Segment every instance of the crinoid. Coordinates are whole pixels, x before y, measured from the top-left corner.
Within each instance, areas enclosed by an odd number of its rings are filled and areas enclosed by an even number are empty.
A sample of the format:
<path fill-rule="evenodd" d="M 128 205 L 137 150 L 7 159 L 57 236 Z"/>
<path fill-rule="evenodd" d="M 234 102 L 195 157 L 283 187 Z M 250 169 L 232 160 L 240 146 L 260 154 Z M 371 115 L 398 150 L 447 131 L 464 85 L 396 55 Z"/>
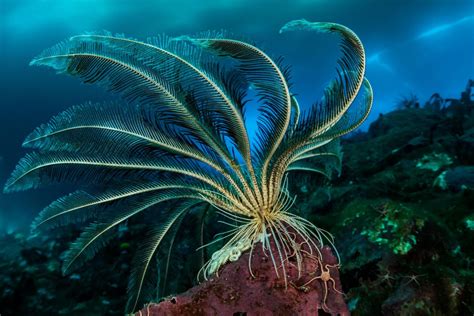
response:
<path fill-rule="evenodd" d="M 88 103 L 70 108 L 30 134 L 22 145 L 38 150 L 22 158 L 5 187 L 6 192 L 34 188 L 48 183 L 66 180 L 90 186 L 88 191 L 80 190 L 59 199 L 43 210 L 33 223 L 33 230 L 52 228 L 71 223 L 83 223 L 85 228 L 66 255 L 62 271 L 66 272 L 88 261 L 113 237 L 117 227 L 133 217 L 151 214 L 155 221 L 146 222 L 149 230 L 140 243 L 129 284 L 130 297 L 127 310 L 132 312 L 143 299 L 143 288 L 149 279 L 152 261 L 164 237 L 174 231 L 188 213 L 198 211 L 208 203 L 220 214 L 230 220 L 231 229 L 218 237 L 224 244 L 201 269 L 206 278 L 228 261 L 237 260 L 241 253 L 262 246 L 271 259 L 277 275 L 286 279 L 283 263 L 288 256 L 297 256 L 299 262 L 302 257 L 295 235 L 306 244 L 305 250 L 319 256 L 321 246 L 326 242 L 333 243 L 330 234 L 291 212 L 294 200 L 286 188 L 288 171 L 301 170 L 327 174 L 326 158 L 332 156 L 337 138 L 355 129 L 366 119 L 372 105 L 372 90 L 365 77 L 365 53 L 359 38 L 346 27 L 333 23 L 312 23 L 299 19 L 286 24 L 280 32 L 300 30 L 336 33 L 342 38 L 342 52 L 338 63 L 337 76 L 326 89 L 322 99 L 301 113 L 297 100 L 290 92 L 286 70 L 257 47 L 216 34 L 204 37 L 152 38 L 145 42 L 104 33 L 75 36 L 45 51 L 32 61 L 30 65 L 49 66 L 56 70 L 79 78 L 85 83 L 98 84 L 118 94 L 124 102 L 101 104 Z M 249 139 L 244 118 L 246 107 L 258 107 L 256 137 Z M 354 102 L 362 86 L 361 102 Z"/>

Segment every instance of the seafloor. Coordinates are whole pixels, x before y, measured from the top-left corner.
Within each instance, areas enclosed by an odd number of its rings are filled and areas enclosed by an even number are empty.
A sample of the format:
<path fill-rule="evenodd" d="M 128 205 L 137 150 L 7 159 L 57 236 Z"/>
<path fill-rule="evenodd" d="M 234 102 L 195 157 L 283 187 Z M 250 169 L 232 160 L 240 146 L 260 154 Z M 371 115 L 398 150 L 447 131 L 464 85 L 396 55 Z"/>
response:
<path fill-rule="evenodd" d="M 474 103 L 472 99 L 472 81 L 458 99 L 443 99 L 436 94 L 423 105 L 413 96 L 401 100 L 397 110 L 380 116 L 366 132 L 355 133 L 342 141 L 344 155 L 341 175 L 328 182 L 312 175 L 295 175 L 291 191 L 298 196 L 295 210 L 335 235 L 337 247 L 342 257 L 341 281 L 349 308 L 353 315 L 474 315 Z M 19 232 L 4 234 L 0 237 L 0 314 L 5 315 L 25 315 L 34 311 L 34 315 L 102 315 L 123 313 L 132 252 L 134 228 L 130 226 L 121 230 L 121 237 L 109 245 L 86 266 L 70 275 L 62 276 L 60 270 L 62 255 L 77 232 L 72 226 L 51 236 L 31 238 Z M 183 259 L 191 249 L 185 238 L 176 248 L 174 272 L 170 277 L 169 291 L 182 291 L 195 284 L 195 268 L 201 263 Z"/>

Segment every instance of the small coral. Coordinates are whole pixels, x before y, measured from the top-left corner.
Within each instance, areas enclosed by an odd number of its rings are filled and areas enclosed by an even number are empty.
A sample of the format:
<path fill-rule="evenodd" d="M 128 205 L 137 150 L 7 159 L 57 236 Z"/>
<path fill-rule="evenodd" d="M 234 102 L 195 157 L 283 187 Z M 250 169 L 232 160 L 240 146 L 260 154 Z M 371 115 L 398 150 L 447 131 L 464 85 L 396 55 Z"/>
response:
<path fill-rule="evenodd" d="M 446 175 L 447 171 L 443 171 L 442 173 L 437 176 L 433 183 L 433 186 L 436 187 L 440 188 L 442 190 L 447 190 L 448 188 L 448 186 L 446 182 Z"/>
<path fill-rule="evenodd" d="M 445 153 L 433 153 L 428 155 L 424 155 L 418 162 L 416 166 L 417 168 L 431 170 L 431 171 L 435 172 L 446 166 L 451 165 L 453 162 L 451 157 Z"/>
<path fill-rule="evenodd" d="M 465 223 L 467 228 L 470 230 L 474 230 L 474 214 L 470 216 L 465 219 Z"/>
<path fill-rule="evenodd" d="M 411 214 L 412 212 L 407 208 L 400 205 L 384 204 L 375 209 L 380 213 L 380 216 L 373 222 L 362 230 L 361 235 L 368 237 L 369 241 L 378 245 L 386 245 L 394 252 L 392 253 L 403 255 L 409 252 L 417 242 L 416 237 L 416 232 L 420 230 L 424 224 L 424 220 L 419 218 L 412 218 Z"/>

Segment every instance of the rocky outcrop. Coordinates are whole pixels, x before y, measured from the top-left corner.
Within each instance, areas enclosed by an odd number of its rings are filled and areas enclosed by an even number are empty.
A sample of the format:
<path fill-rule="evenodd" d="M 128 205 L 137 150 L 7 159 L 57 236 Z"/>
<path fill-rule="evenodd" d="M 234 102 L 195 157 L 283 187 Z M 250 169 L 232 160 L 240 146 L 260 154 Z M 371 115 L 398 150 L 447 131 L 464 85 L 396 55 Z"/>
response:
<path fill-rule="evenodd" d="M 336 258 L 328 247 L 322 248 L 323 263 L 315 256 L 308 253 L 303 253 L 301 275 L 298 276 L 296 257 L 291 257 L 284 263 L 287 274 L 287 284 L 281 276 L 277 278 L 271 258 L 268 253 L 263 251 L 259 245 L 254 250 L 252 256 L 252 276 L 249 270 L 249 252 L 242 255 L 238 261 L 227 264 L 220 270 L 219 274 L 182 294 L 167 299 L 158 304 L 149 304 L 136 314 L 137 316 L 152 315 L 318 315 L 321 310 L 332 315 L 348 315 L 349 313 L 343 297 Z"/>

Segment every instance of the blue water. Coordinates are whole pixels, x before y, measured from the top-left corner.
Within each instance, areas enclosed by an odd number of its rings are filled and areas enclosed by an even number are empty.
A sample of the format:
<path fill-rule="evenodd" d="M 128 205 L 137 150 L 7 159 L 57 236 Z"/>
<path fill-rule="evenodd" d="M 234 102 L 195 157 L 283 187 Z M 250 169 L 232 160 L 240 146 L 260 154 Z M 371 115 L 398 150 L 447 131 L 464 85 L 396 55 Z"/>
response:
<path fill-rule="evenodd" d="M 466 82 L 474 73 L 474 2 L 470 0 L 440 1 L 332 1 L 321 0 L 267 1 L 175 1 L 109 1 L 86 0 L 79 1 L 1 0 L 0 5 L 0 56 L 2 63 L 0 82 L 2 100 L 0 104 L 0 183 L 3 184 L 17 161 L 25 153 L 20 147 L 22 140 L 31 130 L 62 110 L 87 100 L 100 101 L 111 97 L 97 87 L 81 85 L 75 79 L 56 75 L 50 70 L 28 67 L 29 60 L 42 50 L 69 36 L 87 31 L 104 30 L 121 33 L 141 39 L 163 33 L 171 35 L 193 34 L 199 31 L 224 29 L 255 42 L 273 56 L 284 55 L 287 63 L 293 66 L 294 90 L 303 106 L 310 104 L 320 98 L 324 85 L 333 77 L 337 55 L 337 39 L 330 35 L 296 34 L 278 35 L 279 28 L 289 20 L 304 18 L 311 21 L 334 21 L 352 28 L 364 42 L 367 54 L 367 76 L 371 81 L 375 94 L 374 110 L 364 128 L 381 113 L 391 110 L 400 96 L 415 93 L 423 103 L 432 93 L 437 92 L 446 98 L 457 97 Z M 67 192 L 67 188 L 56 187 L 41 190 L 5 195 L 0 193 L 0 230 L 11 230 L 25 228 L 37 212 L 55 198 Z"/>

